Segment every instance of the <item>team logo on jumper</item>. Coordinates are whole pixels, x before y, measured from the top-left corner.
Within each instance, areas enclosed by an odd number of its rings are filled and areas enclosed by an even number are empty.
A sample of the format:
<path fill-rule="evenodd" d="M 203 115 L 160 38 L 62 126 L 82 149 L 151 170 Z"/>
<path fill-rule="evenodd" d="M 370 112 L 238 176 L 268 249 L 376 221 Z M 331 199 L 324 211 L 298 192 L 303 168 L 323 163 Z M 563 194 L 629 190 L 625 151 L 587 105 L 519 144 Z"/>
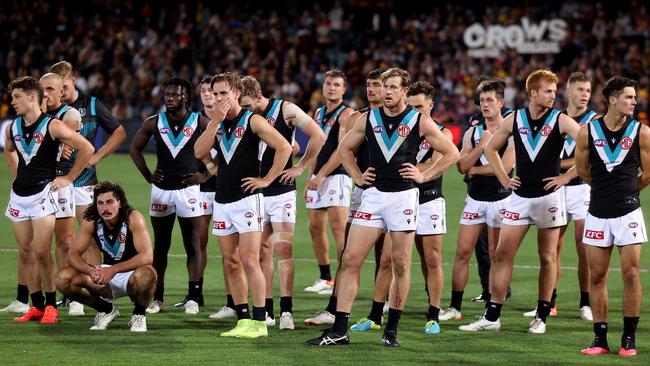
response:
<path fill-rule="evenodd" d="M 620 141 L 620 145 L 624 150 L 628 150 L 632 147 L 633 143 L 633 140 L 627 136 Z"/>
<path fill-rule="evenodd" d="M 372 215 L 369 213 L 360 211 L 356 211 L 354 214 L 354 218 L 357 219 L 367 220 L 371 220 Z"/>
<path fill-rule="evenodd" d="M 413 214 L 413 210 L 409 209 L 407 209 L 403 211 L 403 214 L 406 215 L 411 215 Z"/>
<path fill-rule="evenodd" d="M 100 246 L 105 253 L 109 254 L 112 258 L 116 260 L 120 260 L 124 254 L 128 228 L 126 222 L 122 223 L 120 230 L 117 236 L 117 240 L 113 241 L 113 236 L 109 234 L 109 241 L 104 233 L 104 225 L 100 220 L 97 224 L 97 235 L 100 242 Z"/>
<path fill-rule="evenodd" d="M 14 140 L 17 142 L 19 142 L 23 140 L 22 136 L 17 135 L 17 136 L 14 137 Z"/>
<path fill-rule="evenodd" d="M 409 126 L 407 125 L 401 124 L 403 125 L 398 126 L 397 132 L 401 137 L 405 137 L 408 136 L 411 130 Z"/>
<path fill-rule="evenodd" d="M 567 136 L 564 143 L 563 150 L 567 157 L 572 155 L 576 145 L 574 139 L 569 136 Z M 580 126 L 587 125 L 593 118 L 597 116 L 595 112 L 591 110 L 584 114 L 582 118 L 578 121 Z"/>
<path fill-rule="evenodd" d="M 637 222 L 633 222 L 628 225 L 629 228 L 633 228 L 633 229 L 638 227 L 639 226 Z"/>
<path fill-rule="evenodd" d="M 344 110 L 346 106 L 342 102 L 335 110 L 329 119 L 325 119 L 327 107 L 328 106 L 324 105 L 320 107 L 319 112 L 317 116 L 316 121 L 319 125 L 327 138 L 332 128 L 340 113 Z"/>
<path fill-rule="evenodd" d="M 234 134 L 236 137 L 241 139 L 244 135 L 245 131 L 245 129 L 243 126 L 239 126 L 235 128 L 234 133 Z"/>
<path fill-rule="evenodd" d="M 33 157 L 36 156 L 40 148 L 47 130 L 48 122 L 52 119 L 48 116 L 45 116 L 36 127 L 33 138 L 28 144 L 26 140 L 29 136 L 28 134 L 24 134 L 22 129 L 24 123 L 22 117 L 18 117 L 14 122 L 12 126 L 12 131 L 18 152 L 23 158 L 26 165 L 29 165 Z M 24 135 L 25 138 L 21 137 Z"/>
<path fill-rule="evenodd" d="M 549 136 L 551 134 L 552 130 L 552 128 L 548 125 L 544 125 L 541 130 L 540 133 L 544 136 Z"/>
<path fill-rule="evenodd" d="M 216 134 L 220 136 L 223 135 L 223 128 L 219 127 L 217 130 Z"/>
<path fill-rule="evenodd" d="M 189 126 L 185 126 L 182 131 L 182 133 L 186 136 L 192 136 L 194 132 L 194 130 L 193 128 Z"/>
<path fill-rule="evenodd" d="M 223 221 L 214 221 L 213 224 L 213 229 L 220 230 L 225 230 L 226 228 L 225 222 Z"/>
<path fill-rule="evenodd" d="M 275 118 L 267 118 L 267 122 L 273 127 L 275 127 L 275 122 L 276 122 Z"/>
<path fill-rule="evenodd" d="M 506 218 L 512 220 L 517 220 L 520 218 L 520 214 L 515 212 L 507 211 L 505 211 L 503 215 L 505 219 Z"/>
<path fill-rule="evenodd" d="M 431 144 L 426 140 L 424 140 L 420 145 L 420 150 L 429 150 L 431 148 Z"/>
<path fill-rule="evenodd" d="M 160 113 L 158 116 L 157 126 L 160 132 L 160 135 L 163 141 L 168 148 L 173 158 L 175 158 L 187 143 L 198 126 L 198 121 L 199 113 L 191 113 L 182 128 L 182 132 L 175 136 L 167 119 L 166 113 Z"/>
<path fill-rule="evenodd" d="M 377 127 L 382 127 L 384 131 L 375 134 L 375 139 L 386 161 L 389 162 L 399 149 L 412 129 L 417 124 L 419 113 L 413 109 L 409 110 L 405 115 L 400 122 L 397 128 L 397 133 L 393 133 L 390 138 L 385 130 L 384 124 L 379 107 L 370 111 L 369 114 L 369 121 L 373 129 Z"/>
<path fill-rule="evenodd" d="M 604 164 L 607 171 L 610 172 L 617 166 L 621 164 L 627 155 L 633 145 L 633 142 L 639 130 L 640 123 L 635 120 L 631 120 L 626 127 L 621 140 L 612 151 L 610 147 L 605 141 L 606 137 L 601 126 L 602 120 L 595 120 L 590 125 L 590 131 L 594 139 L 594 145 L 597 152 Z M 596 137 L 604 142 L 602 146 L 596 145 Z"/>
<path fill-rule="evenodd" d="M 477 219 L 480 215 L 477 213 L 467 212 L 463 212 L 462 214 L 462 218 L 465 219 L 469 220 L 473 220 Z"/>
<path fill-rule="evenodd" d="M 586 237 L 584 238 L 590 239 L 603 240 L 604 238 L 604 231 L 598 231 L 590 230 L 586 230 L 584 236 Z"/>
<path fill-rule="evenodd" d="M 231 136 L 229 137 L 225 134 L 218 135 L 217 138 L 219 143 L 220 151 L 222 152 L 225 162 L 229 164 L 239 144 L 242 140 L 241 137 L 243 137 L 245 131 L 248 125 L 252 112 L 247 110 L 245 110 L 243 114 L 239 119 L 236 124 L 236 126 Z"/>
<path fill-rule="evenodd" d="M 560 111 L 556 109 L 552 109 L 546 118 L 542 127 L 541 128 L 540 133 L 533 137 L 530 129 L 531 127 L 528 120 L 528 116 L 525 109 L 520 109 L 515 116 L 522 144 L 532 162 L 534 162 L 536 157 L 539 153 L 550 135 L 554 127 L 557 122 Z"/>

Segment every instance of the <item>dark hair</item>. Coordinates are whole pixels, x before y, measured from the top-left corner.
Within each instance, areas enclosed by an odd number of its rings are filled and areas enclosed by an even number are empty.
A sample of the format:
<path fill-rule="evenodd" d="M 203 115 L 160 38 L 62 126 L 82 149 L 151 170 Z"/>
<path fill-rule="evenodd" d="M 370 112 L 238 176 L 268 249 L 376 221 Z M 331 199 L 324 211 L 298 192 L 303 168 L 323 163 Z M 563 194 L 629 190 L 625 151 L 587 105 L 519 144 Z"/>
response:
<path fill-rule="evenodd" d="M 577 82 L 587 82 L 591 83 L 592 82 L 591 78 L 582 72 L 573 72 L 569 77 L 567 83 L 567 85 Z"/>
<path fill-rule="evenodd" d="M 421 94 L 424 94 L 425 98 L 434 99 L 435 89 L 431 84 L 425 81 L 418 81 L 410 86 L 407 92 L 407 96 L 413 96 Z"/>
<path fill-rule="evenodd" d="M 327 71 L 324 75 L 324 79 L 327 78 L 341 78 L 343 81 L 345 87 L 347 84 L 347 78 L 345 74 L 341 71 L 337 69 L 332 69 Z"/>
<path fill-rule="evenodd" d="M 193 87 L 190 81 L 183 78 L 173 77 L 167 79 L 163 81 L 162 86 L 164 89 L 170 86 L 180 86 L 185 92 L 187 96 L 186 104 L 186 108 L 190 108 L 192 105 Z"/>
<path fill-rule="evenodd" d="M 478 85 L 477 90 L 477 94 L 481 94 L 479 93 L 494 91 L 498 99 L 504 99 L 505 82 L 500 79 L 493 78 L 491 79 L 487 79 L 483 81 Z"/>
<path fill-rule="evenodd" d="M 106 193 L 112 192 L 115 197 L 121 204 L 118 214 L 118 219 L 119 223 L 127 221 L 130 213 L 134 210 L 130 205 L 127 199 L 124 191 L 120 184 L 105 181 L 95 185 L 93 193 L 93 202 L 84 212 L 83 216 L 85 220 L 92 221 L 98 221 L 101 217 L 97 208 L 97 199 L 99 195 Z"/>
<path fill-rule="evenodd" d="M 609 96 L 618 97 L 623 91 L 624 87 L 631 87 L 636 88 L 637 82 L 631 79 L 619 76 L 613 76 L 605 82 L 602 87 L 602 93 L 605 99 L 606 104 L 609 105 Z"/>
<path fill-rule="evenodd" d="M 367 73 L 366 78 L 368 80 L 380 80 L 381 78 L 381 74 L 386 70 L 382 68 L 377 68 L 379 69 L 375 69 Z"/>
<path fill-rule="evenodd" d="M 200 85 L 205 84 L 211 84 L 211 83 L 213 76 L 209 75 L 207 75 L 202 78 L 200 82 Z"/>
<path fill-rule="evenodd" d="M 42 102 L 44 97 L 44 91 L 38 80 L 30 76 L 24 76 L 16 79 L 12 81 L 9 85 L 9 93 L 16 89 L 22 89 L 25 93 L 32 92 L 37 93 L 39 106 Z"/>

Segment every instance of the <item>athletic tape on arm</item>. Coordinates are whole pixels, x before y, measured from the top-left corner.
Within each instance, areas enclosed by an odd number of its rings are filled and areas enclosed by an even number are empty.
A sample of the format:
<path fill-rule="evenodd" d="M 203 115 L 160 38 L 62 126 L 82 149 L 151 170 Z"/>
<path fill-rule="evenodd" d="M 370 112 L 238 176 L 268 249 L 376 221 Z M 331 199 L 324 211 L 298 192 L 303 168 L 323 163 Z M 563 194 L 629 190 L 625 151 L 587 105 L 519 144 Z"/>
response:
<path fill-rule="evenodd" d="M 283 103 L 283 113 L 285 117 L 291 116 L 295 116 L 293 123 L 295 126 L 302 129 L 305 126 L 313 119 L 296 105 L 292 103 Z"/>

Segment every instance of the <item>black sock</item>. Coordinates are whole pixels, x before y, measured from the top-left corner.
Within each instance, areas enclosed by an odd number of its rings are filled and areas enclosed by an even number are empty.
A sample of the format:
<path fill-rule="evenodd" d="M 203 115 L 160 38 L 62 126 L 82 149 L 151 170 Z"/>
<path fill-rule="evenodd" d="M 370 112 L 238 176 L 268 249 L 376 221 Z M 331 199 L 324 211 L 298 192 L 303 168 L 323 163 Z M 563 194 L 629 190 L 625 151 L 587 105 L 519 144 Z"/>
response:
<path fill-rule="evenodd" d="M 156 286 L 156 288 L 154 294 L 154 300 L 157 300 L 161 302 L 165 302 L 163 301 L 164 293 L 164 283 L 158 283 Z"/>
<path fill-rule="evenodd" d="M 331 296 L 330 297 L 329 302 L 325 310 L 330 313 L 333 314 L 337 313 L 336 312 L 337 302 L 337 297 L 333 295 Z"/>
<path fill-rule="evenodd" d="M 23 303 L 28 303 L 29 295 L 29 291 L 27 285 L 18 284 L 17 287 L 17 291 L 16 300 L 17 300 Z"/>
<path fill-rule="evenodd" d="M 550 304 L 550 308 L 552 308 L 556 306 L 557 293 L 556 289 L 553 289 L 552 298 L 551 296 Z"/>
<path fill-rule="evenodd" d="M 198 302 L 200 293 L 200 288 L 199 281 L 188 281 L 188 292 L 189 300 L 193 300 L 197 302 Z"/>
<path fill-rule="evenodd" d="M 146 306 L 142 305 L 137 302 L 134 303 L 133 315 L 145 315 Z"/>
<path fill-rule="evenodd" d="M 461 311 L 462 302 L 462 298 L 464 293 L 464 291 L 453 291 L 452 289 L 452 294 L 450 306 L 451 307 L 455 308 L 456 310 Z"/>
<path fill-rule="evenodd" d="M 337 335 L 343 335 L 347 333 L 348 325 L 349 313 L 342 312 L 336 311 L 335 317 L 335 321 L 332 328 L 332 332 Z"/>
<path fill-rule="evenodd" d="M 320 265 L 318 266 L 320 271 L 320 279 L 326 280 L 328 281 L 332 279 L 331 275 L 330 266 L 329 264 L 325 265 Z"/>
<path fill-rule="evenodd" d="M 233 298 L 231 294 L 227 294 L 227 301 L 226 306 L 232 309 L 235 309 L 235 306 Z"/>
<path fill-rule="evenodd" d="M 253 306 L 253 320 L 260 321 L 265 321 L 266 317 L 266 311 L 265 307 L 257 307 Z"/>
<path fill-rule="evenodd" d="M 113 308 L 112 304 L 103 299 L 98 297 L 89 306 L 99 312 L 107 313 L 111 312 Z"/>
<path fill-rule="evenodd" d="M 502 305 L 503 304 L 496 303 L 491 301 L 487 304 L 489 305 L 486 307 L 486 312 L 485 316 L 486 320 L 494 322 L 495 321 L 499 319 L 501 311 Z"/>
<path fill-rule="evenodd" d="M 45 305 L 48 306 L 52 306 L 55 308 L 57 308 L 56 302 L 56 291 L 52 291 L 54 292 L 45 292 Z"/>
<path fill-rule="evenodd" d="M 544 322 L 546 322 L 548 316 L 549 316 L 551 308 L 551 303 L 548 301 L 538 300 L 536 315 L 539 318 Z"/>
<path fill-rule="evenodd" d="M 382 319 L 383 309 L 385 302 L 378 302 L 373 300 L 371 311 L 369 315 L 368 314 L 368 319 L 371 320 L 377 324 L 381 325 L 382 323 Z"/>
<path fill-rule="evenodd" d="M 45 305 L 45 300 L 42 292 L 38 290 L 38 292 L 31 293 L 30 296 L 32 302 L 32 306 L 42 311 L 44 311 Z"/>
<path fill-rule="evenodd" d="M 639 317 L 624 317 L 624 323 L 623 338 L 629 337 L 634 341 L 636 331 L 638 322 L 639 322 Z"/>
<path fill-rule="evenodd" d="M 580 303 L 579 308 L 581 308 L 584 306 L 590 306 L 589 293 L 590 292 L 582 292 L 581 290 L 580 295 Z"/>
<path fill-rule="evenodd" d="M 292 302 L 292 298 L 291 296 L 287 296 L 285 297 L 280 297 L 280 308 L 281 314 L 287 312 L 292 313 L 292 306 L 293 306 Z"/>
<path fill-rule="evenodd" d="M 600 347 L 608 349 L 608 343 L 607 339 L 608 325 L 606 322 L 599 322 L 593 324 L 593 326 L 595 337 L 594 341 L 593 346 Z"/>
<path fill-rule="evenodd" d="M 275 318 L 273 310 L 274 308 L 274 302 L 273 298 L 269 298 L 265 299 L 265 310 L 269 317 L 274 319 Z"/>
<path fill-rule="evenodd" d="M 250 319 L 250 314 L 248 308 L 248 303 L 242 303 L 244 304 L 239 304 L 234 306 L 235 312 L 236 310 L 237 318 L 238 320 L 245 319 Z"/>
<path fill-rule="evenodd" d="M 199 296 L 202 296 L 203 294 L 203 277 L 200 277 L 199 282 L 198 280 L 199 288 Z"/>
<path fill-rule="evenodd" d="M 429 306 L 427 314 L 427 320 L 429 321 L 433 320 L 437 322 L 439 321 L 439 315 L 440 309 L 437 307 L 430 305 Z"/>
<path fill-rule="evenodd" d="M 397 328 L 402 312 L 402 310 L 392 309 L 394 308 L 389 308 L 388 317 L 386 324 L 385 332 L 386 331 L 391 331 L 396 333 L 397 332 Z"/>
<path fill-rule="evenodd" d="M 484 307 L 486 310 L 491 300 L 491 293 L 488 292 L 488 293 L 484 295 L 484 297 L 485 305 Z"/>

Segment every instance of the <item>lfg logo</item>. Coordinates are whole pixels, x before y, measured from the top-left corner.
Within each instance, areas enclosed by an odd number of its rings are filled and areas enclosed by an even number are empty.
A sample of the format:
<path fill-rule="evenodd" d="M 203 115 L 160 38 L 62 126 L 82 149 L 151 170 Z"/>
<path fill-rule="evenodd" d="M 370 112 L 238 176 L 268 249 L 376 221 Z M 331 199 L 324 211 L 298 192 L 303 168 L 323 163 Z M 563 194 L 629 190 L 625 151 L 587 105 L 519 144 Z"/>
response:
<path fill-rule="evenodd" d="M 558 18 L 547 20 L 542 20 L 538 23 L 531 22 L 527 17 L 523 17 L 520 24 L 514 24 L 506 26 L 498 24 L 485 26 L 480 23 L 475 23 L 466 28 L 463 37 L 464 43 L 469 49 L 468 53 L 472 57 L 499 57 L 502 51 L 508 49 L 516 49 L 519 54 L 560 53 L 560 44 L 567 36 L 568 25 L 566 21 Z"/>

